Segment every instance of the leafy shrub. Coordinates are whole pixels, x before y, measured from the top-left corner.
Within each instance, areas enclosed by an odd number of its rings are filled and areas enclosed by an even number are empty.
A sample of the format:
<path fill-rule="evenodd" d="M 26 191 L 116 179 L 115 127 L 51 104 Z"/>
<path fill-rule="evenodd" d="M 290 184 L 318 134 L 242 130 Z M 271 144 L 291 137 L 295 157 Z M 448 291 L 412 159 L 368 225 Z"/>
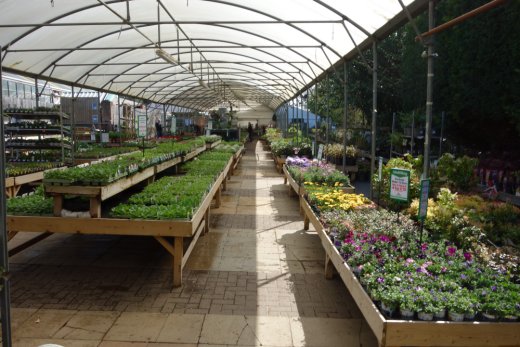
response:
<path fill-rule="evenodd" d="M 434 181 L 436 186 L 447 186 L 456 191 L 466 191 L 470 188 L 475 185 L 474 169 L 477 164 L 478 160 L 467 156 L 456 158 L 450 153 L 444 153 L 439 160 L 436 168 L 432 172 L 432 178 Z"/>

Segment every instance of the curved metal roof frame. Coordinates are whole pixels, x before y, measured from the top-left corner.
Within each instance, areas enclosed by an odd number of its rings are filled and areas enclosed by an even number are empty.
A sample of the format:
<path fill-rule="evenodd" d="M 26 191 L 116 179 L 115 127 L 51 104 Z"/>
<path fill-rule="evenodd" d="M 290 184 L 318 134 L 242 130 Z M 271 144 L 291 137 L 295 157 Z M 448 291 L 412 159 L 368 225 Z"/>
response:
<path fill-rule="evenodd" d="M 362 3 L 352 0 L 264 0 L 77 0 L 73 2 L 30 0 L 4 0 L 0 6 L 0 45 L 2 49 L 2 66 L 7 71 L 120 95 L 204 111 L 211 109 L 225 102 L 247 104 L 248 100 L 261 103 L 273 110 L 307 89 L 325 74 L 343 61 L 352 58 L 376 40 L 381 39 L 407 20 L 401 4 L 414 14 L 424 10 L 428 0 L 366 0 Z M 165 51 L 181 64 L 175 65 L 161 59 L 154 51 L 159 48 Z"/>

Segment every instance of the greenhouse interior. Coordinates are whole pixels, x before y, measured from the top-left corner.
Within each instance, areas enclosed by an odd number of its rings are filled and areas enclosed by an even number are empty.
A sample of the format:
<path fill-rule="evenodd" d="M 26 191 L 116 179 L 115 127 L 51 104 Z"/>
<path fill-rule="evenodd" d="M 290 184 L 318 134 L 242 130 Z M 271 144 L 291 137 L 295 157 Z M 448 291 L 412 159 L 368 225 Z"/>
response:
<path fill-rule="evenodd" d="M 292 347 L 461 347 L 520 346 L 520 2 L 513 0 L 83 0 L 0 0 L 0 123 L 2 159 L 0 163 L 1 215 L 0 313 L 2 346 L 92 347 L 241 346 Z"/>

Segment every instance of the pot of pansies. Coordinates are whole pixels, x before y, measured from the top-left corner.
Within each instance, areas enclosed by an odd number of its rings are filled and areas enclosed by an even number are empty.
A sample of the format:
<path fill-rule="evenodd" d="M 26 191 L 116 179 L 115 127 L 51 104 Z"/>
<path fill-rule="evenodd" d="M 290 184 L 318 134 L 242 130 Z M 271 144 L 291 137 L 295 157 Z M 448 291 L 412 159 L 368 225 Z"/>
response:
<path fill-rule="evenodd" d="M 439 311 L 441 308 L 434 299 L 432 294 L 433 293 L 426 289 L 422 289 L 417 291 L 417 302 L 418 306 L 417 311 L 417 316 L 419 320 L 428 321 L 432 321 L 435 313 Z"/>
<path fill-rule="evenodd" d="M 407 290 L 403 292 L 403 297 L 399 304 L 399 312 L 402 319 L 407 320 L 412 320 L 420 307 L 416 296 L 414 290 Z"/>
<path fill-rule="evenodd" d="M 457 290 L 451 293 L 447 293 L 448 297 L 447 307 L 448 311 L 448 316 L 449 320 L 459 322 L 464 320 L 465 314 L 472 306 L 472 302 L 469 293 L 467 289 L 463 288 L 464 289 Z"/>
<path fill-rule="evenodd" d="M 402 298 L 402 293 L 399 288 L 395 286 L 387 287 L 381 290 L 380 301 L 380 307 L 382 314 L 388 318 L 392 318 L 395 314 L 398 306 Z"/>

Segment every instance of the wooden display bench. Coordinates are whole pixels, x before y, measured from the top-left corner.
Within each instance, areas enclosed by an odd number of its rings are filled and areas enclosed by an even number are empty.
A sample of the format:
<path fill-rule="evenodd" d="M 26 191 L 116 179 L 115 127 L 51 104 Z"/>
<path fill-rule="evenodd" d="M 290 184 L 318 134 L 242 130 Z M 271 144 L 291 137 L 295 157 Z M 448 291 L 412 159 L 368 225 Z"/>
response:
<path fill-rule="evenodd" d="M 233 158 L 233 163 L 230 172 L 229 176 L 228 174 L 229 180 L 232 174 L 233 175 L 245 151 L 245 149 L 243 145 L 242 145 L 236 153 L 234 153 Z"/>
<path fill-rule="evenodd" d="M 326 254 L 325 265 L 325 277 L 329 279 L 333 277 L 335 269 L 336 270 L 362 313 L 377 339 L 380 347 L 430 346 L 443 347 L 463 347 L 520 346 L 520 323 L 488 322 L 417 321 L 407 320 L 397 320 L 385 318 L 370 298 L 350 268 L 345 262 L 330 239 L 321 223 L 305 199 L 301 199 L 301 205 L 305 215 L 304 229 L 308 230 L 310 221 L 318 233 Z"/>
<path fill-rule="evenodd" d="M 216 199 L 216 207 L 220 207 L 222 186 L 234 161 L 230 160 L 224 170 L 219 176 L 196 212 L 191 219 L 160 220 L 127 219 L 105 218 L 81 218 L 34 216 L 16 216 L 8 215 L 6 219 L 8 232 L 36 232 L 82 234 L 124 235 L 137 236 L 150 236 L 155 238 L 172 256 L 173 287 L 182 286 L 182 271 L 200 235 L 209 232 L 210 210 L 212 200 Z M 185 237 L 193 238 L 185 251 L 183 242 Z M 166 238 L 174 238 L 172 243 Z"/>
<path fill-rule="evenodd" d="M 183 157 L 177 157 L 159 164 L 147 168 L 129 176 L 124 177 L 104 186 L 77 186 L 71 185 L 67 186 L 57 185 L 44 185 L 45 193 L 53 197 L 54 205 L 54 216 L 60 216 L 65 195 L 72 195 L 88 197 L 90 200 L 90 214 L 92 218 L 101 218 L 101 202 L 137 184 L 146 180 L 154 181 L 155 175 L 182 162 L 190 160 L 198 155 L 205 150 L 205 146 L 196 149 Z"/>
<path fill-rule="evenodd" d="M 284 183 L 285 184 L 289 183 L 289 196 L 293 196 L 295 194 L 298 196 L 302 196 L 304 188 L 299 185 L 292 177 L 288 171 L 286 165 L 283 165 Z"/>
<path fill-rule="evenodd" d="M 11 177 L 6 178 L 5 182 L 6 192 L 7 197 L 10 198 L 15 197 L 18 193 L 22 185 L 39 181 L 43 180 L 43 175 L 44 171 L 34 172 L 29 174 Z"/>
<path fill-rule="evenodd" d="M 282 173 L 282 170 L 286 160 L 287 159 L 277 156 L 276 157 L 273 153 L 273 156 L 277 170 L 280 173 Z"/>
<path fill-rule="evenodd" d="M 218 141 L 211 143 L 206 143 L 206 148 L 207 150 L 212 149 L 219 145 L 221 142 L 221 140 L 218 140 Z"/>
<path fill-rule="evenodd" d="M 300 186 L 292 177 L 288 171 L 286 165 L 283 165 L 284 183 L 285 184 L 289 183 L 289 196 L 291 196 L 295 194 L 298 196 L 302 197 L 305 195 L 306 191 L 304 186 Z M 353 194 L 355 193 L 355 189 L 352 185 L 347 187 L 342 187 L 342 189 L 345 193 L 349 194 Z"/>

